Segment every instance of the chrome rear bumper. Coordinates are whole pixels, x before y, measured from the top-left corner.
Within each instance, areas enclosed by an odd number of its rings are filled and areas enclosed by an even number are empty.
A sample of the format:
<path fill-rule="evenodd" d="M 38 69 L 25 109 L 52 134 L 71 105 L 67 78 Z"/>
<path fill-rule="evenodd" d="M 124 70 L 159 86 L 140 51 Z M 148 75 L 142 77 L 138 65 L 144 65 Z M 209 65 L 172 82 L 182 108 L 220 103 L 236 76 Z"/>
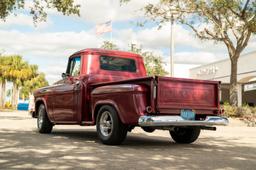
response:
<path fill-rule="evenodd" d="M 229 122 L 227 118 L 223 117 L 215 116 L 207 116 L 205 120 L 202 121 L 198 120 L 186 120 L 184 119 L 180 116 L 141 116 L 138 121 L 139 126 L 145 127 L 146 126 L 158 127 L 165 126 L 209 126 L 220 125 L 224 126 L 228 125 Z"/>

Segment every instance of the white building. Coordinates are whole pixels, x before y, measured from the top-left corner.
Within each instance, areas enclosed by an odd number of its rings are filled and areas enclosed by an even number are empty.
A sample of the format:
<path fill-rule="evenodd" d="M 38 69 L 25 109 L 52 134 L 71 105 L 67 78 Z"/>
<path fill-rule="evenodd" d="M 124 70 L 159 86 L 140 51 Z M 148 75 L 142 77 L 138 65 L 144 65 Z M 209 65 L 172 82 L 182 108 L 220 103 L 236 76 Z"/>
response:
<path fill-rule="evenodd" d="M 256 51 L 240 56 L 238 63 L 238 71 L 237 75 L 238 85 L 238 105 L 242 105 L 242 104 L 246 103 L 250 105 L 256 105 Z M 221 101 L 226 103 L 229 99 L 229 87 L 231 68 L 230 60 L 229 59 L 225 59 L 225 60 L 218 61 L 213 63 L 211 63 L 190 69 L 190 76 L 191 78 L 208 80 L 215 80 L 220 81 L 222 82 L 221 93 Z"/>

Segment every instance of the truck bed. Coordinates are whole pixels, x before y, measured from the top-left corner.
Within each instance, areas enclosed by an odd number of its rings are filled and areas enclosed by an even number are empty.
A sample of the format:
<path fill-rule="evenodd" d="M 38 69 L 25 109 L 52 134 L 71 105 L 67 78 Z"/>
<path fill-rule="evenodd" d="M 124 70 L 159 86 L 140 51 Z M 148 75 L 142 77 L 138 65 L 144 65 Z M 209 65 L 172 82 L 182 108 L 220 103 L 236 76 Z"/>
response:
<path fill-rule="evenodd" d="M 220 82 L 216 81 L 197 80 L 191 79 L 182 78 L 162 77 L 144 77 L 135 79 L 131 79 L 92 84 L 93 88 L 101 86 L 109 85 L 124 84 L 138 84 L 148 88 L 147 93 L 149 106 L 151 106 L 152 110 L 152 114 L 169 115 L 179 115 L 182 109 L 186 109 L 193 110 L 197 114 L 210 115 L 214 115 L 219 113 L 219 94 L 218 94 Z"/>

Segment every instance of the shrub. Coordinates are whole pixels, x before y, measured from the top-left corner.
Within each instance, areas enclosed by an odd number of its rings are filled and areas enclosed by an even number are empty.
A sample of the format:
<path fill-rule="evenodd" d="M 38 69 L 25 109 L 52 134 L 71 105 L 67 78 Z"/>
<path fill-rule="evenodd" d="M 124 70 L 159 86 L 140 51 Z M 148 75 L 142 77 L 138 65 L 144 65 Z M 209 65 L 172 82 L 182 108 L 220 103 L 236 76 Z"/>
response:
<path fill-rule="evenodd" d="M 234 107 L 228 104 L 229 103 L 224 103 L 223 107 L 224 111 L 224 115 L 227 117 L 237 117 L 238 116 L 237 113 L 238 108 L 236 107 Z"/>
<path fill-rule="evenodd" d="M 245 105 L 241 107 L 236 107 L 232 106 L 227 103 L 226 102 L 223 106 L 224 110 L 224 115 L 228 117 L 237 117 L 244 121 L 248 126 L 256 126 L 256 107 L 251 107 L 247 105 Z"/>
<path fill-rule="evenodd" d="M 4 108 L 7 109 L 12 109 L 12 106 L 11 101 L 10 103 L 9 101 L 5 103 Z"/>

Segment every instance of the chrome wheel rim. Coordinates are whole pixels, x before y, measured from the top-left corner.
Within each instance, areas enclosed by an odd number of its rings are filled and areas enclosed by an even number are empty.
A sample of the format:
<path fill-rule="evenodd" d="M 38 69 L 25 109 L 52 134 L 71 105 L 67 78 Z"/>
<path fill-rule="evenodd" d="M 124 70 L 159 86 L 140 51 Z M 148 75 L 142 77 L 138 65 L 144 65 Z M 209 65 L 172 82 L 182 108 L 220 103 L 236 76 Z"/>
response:
<path fill-rule="evenodd" d="M 104 111 L 101 116 L 100 119 L 100 131 L 103 136 L 107 137 L 111 135 L 113 128 L 113 120 L 109 111 Z"/>
<path fill-rule="evenodd" d="M 39 111 L 38 120 L 38 128 L 41 129 L 43 121 L 43 114 L 41 110 Z"/>

